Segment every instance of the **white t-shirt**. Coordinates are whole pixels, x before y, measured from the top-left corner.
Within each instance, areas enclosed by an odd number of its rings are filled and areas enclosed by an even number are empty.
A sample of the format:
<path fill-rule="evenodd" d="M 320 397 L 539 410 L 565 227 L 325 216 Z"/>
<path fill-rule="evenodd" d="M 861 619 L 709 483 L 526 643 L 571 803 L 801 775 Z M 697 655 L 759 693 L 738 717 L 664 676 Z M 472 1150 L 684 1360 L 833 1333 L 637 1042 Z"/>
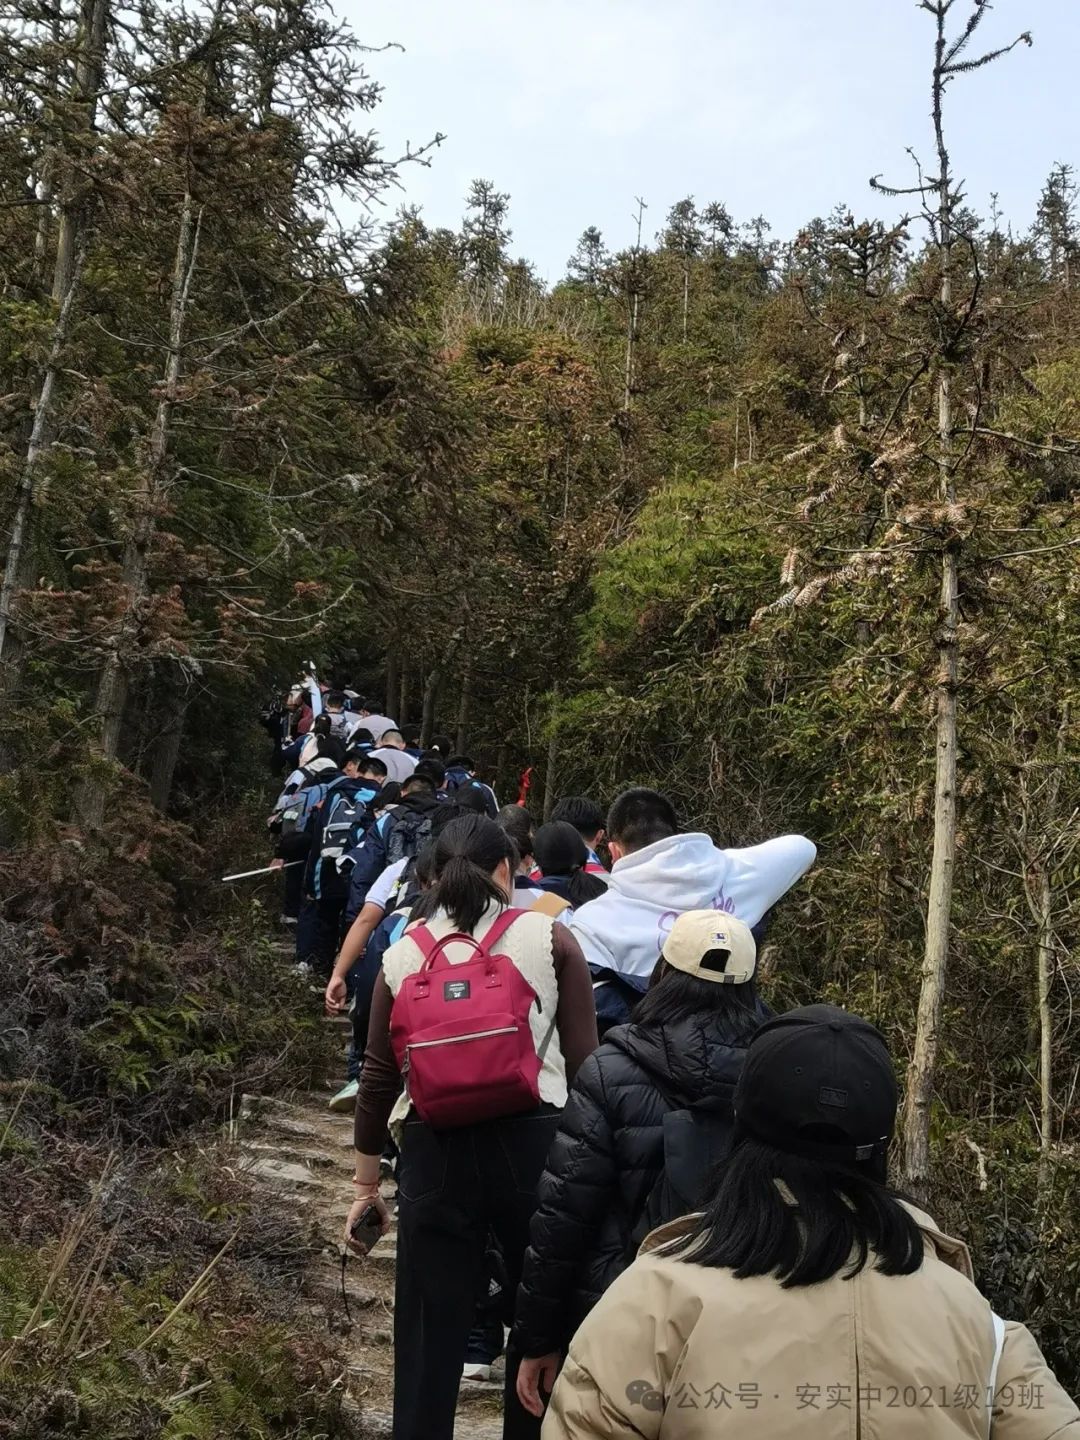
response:
<path fill-rule="evenodd" d="M 397 723 L 386 716 L 378 714 L 359 716 L 354 712 L 351 717 L 353 724 L 353 730 L 364 729 L 370 732 L 374 744 L 378 745 L 383 735 L 389 731 L 398 729 Z"/>
<path fill-rule="evenodd" d="M 371 758 L 377 758 L 386 764 L 388 773 L 387 780 L 403 783 L 411 776 L 417 764 L 416 760 L 403 751 L 390 747 L 382 747 L 370 751 Z"/>
<path fill-rule="evenodd" d="M 367 893 L 365 904 L 379 905 L 383 910 L 387 910 L 395 889 L 408 864 L 409 857 L 405 857 L 388 866 L 373 883 Z"/>

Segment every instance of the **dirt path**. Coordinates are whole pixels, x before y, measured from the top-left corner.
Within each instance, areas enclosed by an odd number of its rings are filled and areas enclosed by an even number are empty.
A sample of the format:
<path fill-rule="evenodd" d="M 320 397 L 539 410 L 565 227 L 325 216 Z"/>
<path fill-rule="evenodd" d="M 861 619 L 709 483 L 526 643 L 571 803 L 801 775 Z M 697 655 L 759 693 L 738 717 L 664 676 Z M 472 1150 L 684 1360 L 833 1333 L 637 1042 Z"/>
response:
<path fill-rule="evenodd" d="M 317 1321 L 342 1335 L 348 1362 L 347 1380 L 350 1399 L 362 1415 L 362 1433 L 371 1440 L 389 1436 L 392 1400 L 394 1277 L 396 1258 L 396 1223 L 365 1261 L 350 1259 L 345 1272 L 351 1323 L 342 1297 L 340 1236 L 351 1195 L 351 1117 L 330 1113 L 326 1100 L 340 1085 L 342 1076 L 328 1077 L 324 1090 L 294 1096 L 287 1101 L 244 1096 L 234 1134 L 244 1165 L 256 1183 L 301 1212 L 324 1244 L 305 1282 L 306 1307 Z M 501 1365 L 491 1384 L 463 1383 L 459 1401 L 455 1440 L 498 1440 L 501 1435 Z M 387 1181 L 383 1191 L 393 1208 L 393 1183 Z M 341 1026 L 343 1047 L 348 1032 Z"/>

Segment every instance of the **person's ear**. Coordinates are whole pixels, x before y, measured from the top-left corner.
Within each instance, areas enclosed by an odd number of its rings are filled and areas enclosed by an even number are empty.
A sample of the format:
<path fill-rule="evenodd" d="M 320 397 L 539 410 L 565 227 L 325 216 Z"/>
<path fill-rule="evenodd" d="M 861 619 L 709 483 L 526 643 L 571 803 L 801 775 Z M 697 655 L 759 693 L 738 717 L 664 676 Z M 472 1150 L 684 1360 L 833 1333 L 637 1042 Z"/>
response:
<path fill-rule="evenodd" d="M 509 900 L 512 894 L 512 882 L 510 861 L 504 858 L 494 870 L 493 878 L 496 884 L 504 893 Z"/>
<path fill-rule="evenodd" d="M 618 841 L 613 839 L 608 841 L 608 848 L 614 862 L 624 858 L 625 851 Z"/>

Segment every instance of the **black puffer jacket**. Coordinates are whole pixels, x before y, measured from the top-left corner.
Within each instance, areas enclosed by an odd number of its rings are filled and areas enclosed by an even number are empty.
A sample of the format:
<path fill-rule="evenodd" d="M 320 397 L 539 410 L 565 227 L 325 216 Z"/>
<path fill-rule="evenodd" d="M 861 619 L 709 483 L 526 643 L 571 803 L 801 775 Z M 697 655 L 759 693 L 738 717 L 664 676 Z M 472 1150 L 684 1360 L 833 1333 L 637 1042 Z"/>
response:
<path fill-rule="evenodd" d="M 514 1344 L 527 1358 L 563 1350 L 581 1321 L 611 1283 L 632 1260 L 649 1201 L 663 1169 L 665 1113 L 714 1101 L 727 1110 L 753 1028 L 771 1014 L 763 1005 L 756 1021 L 735 1026 L 728 1017 L 698 1015 L 661 1027 L 623 1026 L 611 1031 L 578 1072 L 541 1180 L 515 1313 Z"/>

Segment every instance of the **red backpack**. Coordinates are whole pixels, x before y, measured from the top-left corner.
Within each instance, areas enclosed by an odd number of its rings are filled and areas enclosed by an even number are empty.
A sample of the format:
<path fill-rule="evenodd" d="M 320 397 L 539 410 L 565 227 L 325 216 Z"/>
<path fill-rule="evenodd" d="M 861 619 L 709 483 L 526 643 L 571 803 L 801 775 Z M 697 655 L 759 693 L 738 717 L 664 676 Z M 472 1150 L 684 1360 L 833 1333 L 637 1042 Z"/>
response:
<path fill-rule="evenodd" d="M 524 911 L 509 909 L 496 919 L 481 942 L 466 934 L 452 933 L 438 941 L 425 925 L 414 926 L 406 932 L 425 956 L 422 968 L 405 979 L 391 1009 L 390 1040 L 410 1100 L 420 1118 L 435 1129 L 448 1129 L 526 1112 L 539 1104 L 539 1076 L 543 1057 L 555 1026 L 555 1016 L 538 1054 L 528 1019 L 537 993 L 507 956 L 496 953 L 494 947 Z M 461 942 L 471 944 L 477 954 L 465 963 L 450 963 L 445 954 L 447 945 Z"/>

